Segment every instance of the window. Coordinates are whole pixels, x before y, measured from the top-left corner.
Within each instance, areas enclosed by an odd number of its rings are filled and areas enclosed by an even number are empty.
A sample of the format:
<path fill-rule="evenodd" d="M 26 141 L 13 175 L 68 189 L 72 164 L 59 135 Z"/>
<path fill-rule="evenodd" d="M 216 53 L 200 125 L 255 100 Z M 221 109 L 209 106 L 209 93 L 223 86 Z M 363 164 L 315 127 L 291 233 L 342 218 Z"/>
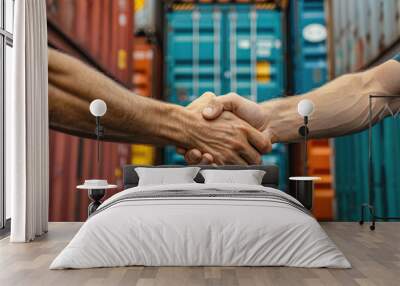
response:
<path fill-rule="evenodd" d="M 4 181 L 5 177 L 4 172 L 4 157 L 5 153 L 4 146 L 4 142 L 5 138 L 4 133 L 5 123 L 4 121 L 5 95 L 11 92 L 11 87 L 10 83 L 11 79 L 11 73 L 13 65 L 12 52 L 13 42 L 14 0 L 0 0 L 0 227 L 3 231 L 0 232 L 0 236 L 5 231 L 7 231 L 6 226 L 9 227 L 9 221 L 11 216 L 10 207 L 10 195 L 4 187 Z"/>

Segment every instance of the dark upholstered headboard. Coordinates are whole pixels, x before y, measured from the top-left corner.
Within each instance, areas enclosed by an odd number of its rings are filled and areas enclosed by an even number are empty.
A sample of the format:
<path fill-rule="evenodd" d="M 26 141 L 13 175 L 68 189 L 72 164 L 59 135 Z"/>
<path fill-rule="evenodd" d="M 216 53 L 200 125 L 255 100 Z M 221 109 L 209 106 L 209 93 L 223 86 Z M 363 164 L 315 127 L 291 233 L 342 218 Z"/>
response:
<path fill-rule="evenodd" d="M 219 166 L 206 166 L 200 165 L 199 167 L 202 169 L 213 169 L 236 170 L 246 170 L 251 169 L 262 170 L 266 171 L 262 181 L 262 185 L 268 187 L 278 188 L 279 178 L 279 169 L 276 165 L 263 166 L 259 165 L 249 166 L 237 166 L 233 165 Z M 132 188 L 138 185 L 139 178 L 135 170 L 133 170 L 137 167 L 148 167 L 150 166 L 130 165 L 126 165 L 123 169 L 123 179 L 124 189 Z M 154 166 L 153 168 L 161 167 L 165 168 L 178 167 L 186 167 L 181 165 L 162 165 L 158 166 Z M 196 176 L 195 181 L 199 183 L 204 183 L 204 179 L 200 173 Z"/>

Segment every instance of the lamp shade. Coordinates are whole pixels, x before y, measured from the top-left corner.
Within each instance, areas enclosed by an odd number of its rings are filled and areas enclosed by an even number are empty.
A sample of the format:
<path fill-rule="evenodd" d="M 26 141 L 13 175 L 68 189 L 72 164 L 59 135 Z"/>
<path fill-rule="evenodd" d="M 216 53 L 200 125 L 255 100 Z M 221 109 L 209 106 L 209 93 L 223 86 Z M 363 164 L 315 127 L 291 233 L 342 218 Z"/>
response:
<path fill-rule="evenodd" d="M 303 117 L 305 117 L 311 115 L 314 110 L 314 104 L 311 100 L 307 99 L 304 99 L 299 102 L 297 108 L 298 106 L 298 113 Z"/>
<path fill-rule="evenodd" d="M 104 115 L 105 114 L 107 110 L 107 106 L 105 102 L 104 101 L 100 99 L 95 99 L 97 100 L 93 100 L 90 104 L 90 106 L 89 108 L 92 115 L 96 117 L 100 117 Z"/>

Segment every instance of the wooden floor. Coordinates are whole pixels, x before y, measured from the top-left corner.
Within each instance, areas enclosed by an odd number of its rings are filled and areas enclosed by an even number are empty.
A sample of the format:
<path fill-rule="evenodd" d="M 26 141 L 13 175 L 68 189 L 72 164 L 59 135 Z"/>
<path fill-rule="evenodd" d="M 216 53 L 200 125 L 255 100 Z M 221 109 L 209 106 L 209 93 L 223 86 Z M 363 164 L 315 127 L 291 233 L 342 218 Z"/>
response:
<path fill-rule="evenodd" d="M 171 286 L 186 285 L 224 285 L 228 286 L 241 285 L 245 286 L 278 285 L 382 285 L 386 286 L 395 285 L 400 285 L 400 223 L 378 223 L 376 231 L 370 231 L 367 225 L 360 226 L 356 223 L 331 222 L 321 224 L 332 239 L 344 253 L 352 264 L 353 268 L 348 270 L 330 269 L 310 269 L 279 267 L 134 267 L 79 270 L 48 270 L 49 265 L 54 258 L 58 254 L 80 227 L 81 223 L 51 223 L 49 233 L 43 237 L 29 244 L 10 244 L 7 237 L 0 241 L 0 286 L 35 285 L 69 286 L 82 285 L 138 285 L 142 286 L 163 285 Z"/>

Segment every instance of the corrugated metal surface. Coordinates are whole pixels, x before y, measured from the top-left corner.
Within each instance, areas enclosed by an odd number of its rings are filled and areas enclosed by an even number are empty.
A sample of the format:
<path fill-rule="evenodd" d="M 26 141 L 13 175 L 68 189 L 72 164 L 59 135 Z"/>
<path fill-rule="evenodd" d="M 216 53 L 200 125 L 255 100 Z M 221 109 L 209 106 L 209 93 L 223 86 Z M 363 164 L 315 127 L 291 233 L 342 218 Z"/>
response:
<path fill-rule="evenodd" d="M 159 82 L 158 78 L 158 74 L 154 71 L 159 63 L 160 59 L 159 49 L 156 45 L 149 43 L 148 39 L 144 37 L 135 37 L 133 41 L 135 42 L 134 47 L 132 55 L 133 68 L 132 79 L 133 91 L 137 94 L 148 97 L 159 98 L 159 90 L 156 85 L 152 84 L 155 82 Z"/>
<path fill-rule="evenodd" d="M 110 183 L 115 183 L 122 186 L 122 171 L 121 166 L 128 164 L 130 159 L 130 152 L 129 145 L 125 144 L 117 144 L 105 142 L 102 146 L 103 167 L 98 170 L 97 159 L 97 145 L 95 140 L 88 140 L 54 131 L 50 131 L 50 192 L 49 215 L 50 221 L 84 221 L 87 217 L 87 209 L 89 202 L 86 190 L 77 190 L 76 186 L 82 183 L 85 179 L 96 178 L 107 178 Z M 107 198 L 121 189 L 107 191 Z"/>
<path fill-rule="evenodd" d="M 284 85 L 282 27 L 282 13 L 275 10 L 258 10 L 255 6 L 247 5 L 232 6 L 228 5 L 197 5 L 195 9 L 188 11 L 175 11 L 167 14 L 167 49 L 166 54 L 168 101 L 183 105 L 187 104 L 201 94 L 207 91 L 212 91 L 218 94 L 223 94 L 231 91 L 236 92 L 255 101 L 262 101 L 283 95 Z"/>
<path fill-rule="evenodd" d="M 367 1 L 355 0 L 353 1 L 329 1 L 330 15 L 330 21 L 332 28 L 330 39 L 333 51 L 330 55 L 330 74 L 332 78 L 345 73 L 358 70 L 366 66 L 391 45 L 400 40 L 400 2 L 395 0 L 371 0 Z M 354 135 L 342 137 L 335 140 L 335 183 L 337 206 L 337 218 L 343 220 L 358 220 L 360 216 L 360 205 L 368 201 L 368 130 Z M 377 215 L 382 216 L 398 216 L 400 212 L 400 193 L 398 192 L 400 184 L 400 169 L 396 161 L 400 156 L 400 125 L 398 119 L 389 118 L 374 126 L 372 150 L 373 158 L 373 195 L 372 200 L 375 204 Z"/>
<path fill-rule="evenodd" d="M 293 62 L 292 77 L 294 92 L 297 94 L 302 94 L 320 86 L 327 81 L 327 32 L 325 20 L 324 5 L 324 0 L 291 0 L 290 5 L 291 48 Z M 331 162 L 332 150 L 328 140 L 310 140 L 308 143 L 308 175 L 321 177 L 322 180 L 315 182 L 315 188 L 313 213 L 317 219 L 333 219 L 333 204 L 334 192 L 332 182 Z"/>
<path fill-rule="evenodd" d="M 252 4 L 263 5 L 260 7 L 271 9 L 282 8 L 286 8 L 288 4 L 288 0 L 183 0 L 179 1 L 173 0 L 168 0 L 164 2 L 169 3 L 172 8 L 180 10 L 185 9 L 190 9 L 194 6 L 192 5 L 197 3 L 208 4 L 212 3 L 225 4 L 233 3 L 238 4 L 243 4 L 241 3 L 247 4 L 251 3 Z"/>
<path fill-rule="evenodd" d="M 109 0 L 47 0 L 48 18 L 53 23 L 76 44 L 85 53 L 95 60 L 97 65 L 108 71 L 128 88 L 132 85 L 132 62 L 130 58 L 132 51 L 133 19 L 133 2 L 126 0 L 113 1 Z M 122 166 L 129 163 L 131 158 L 131 147 L 127 144 L 104 143 L 102 151 L 103 165 L 98 171 L 97 164 L 96 141 L 70 136 L 52 131 L 50 139 L 50 221 L 66 221 L 85 220 L 87 216 L 88 197 L 86 191 L 77 191 L 75 187 L 86 179 L 99 178 L 106 178 L 110 182 L 122 185 Z M 107 193 L 107 197 L 116 192 L 114 190 Z"/>
<path fill-rule="evenodd" d="M 327 31 L 325 21 L 324 4 L 324 0 L 303 0 L 295 1 L 291 0 L 291 22 L 290 26 L 292 29 L 292 51 L 294 71 L 293 75 L 294 83 L 294 89 L 296 93 L 304 93 L 309 91 L 324 84 L 328 78 L 327 72 L 328 68 L 327 59 Z"/>
<path fill-rule="evenodd" d="M 145 37 L 134 37 L 134 48 L 132 56 L 134 69 L 132 76 L 133 89 L 134 93 L 142 96 L 158 98 L 160 93 L 159 84 L 160 75 L 156 72 L 160 70 L 160 54 L 159 49 L 156 45 L 149 43 L 149 40 Z M 155 164 L 156 158 L 156 150 L 154 146 L 138 144 L 131 145 L 131 164 L 140 165 L 151 165 Z"/>
<path fill-rule="evenodd" d="M 211 91 L 219 95 L 233 91 L 252 100 L 260 102 L 284 95 L 284 48 L 282 28 L 282 12 L 277 10 L 260 9 L 257 5 L 199 5 L 192 5 L 190 9 L 184 9 L 172 10 L 167 13 L 166 77 L 167 101 L 185 106 L 206 91 Z M 285 145 L 276 144 L 272 153 L 264 156 L 264 162 L 275 163 L 281 166 L 282 188 L 286 189 L 286 178 L 287 154 Z M 183 157 L 175 152 L 174 147 L 167 147 L 165 153 L 165 163 L 170 164 L 184 164 Z"/>
<path fill-rule="evenodd" d="M 360 216 L 360 205 L 368 201 L 368 130 L 354 135 L 342 137 L 335 140 L 335 171 L 336 195 L 338 210 L 337 215 L 338 219 L 345 220 L 359 220 Z M 399 191 L 400 185 L 400 168 L 397 162 L 400 157 L 400 122 L 398 118 L 387 118 L 381 123 L 374 126 L 372 139 L 373 171 L 372 177 L 373 181 L 373 195 L 372 200 L 375 204 L 376 210 L 378 216 L 398 216 L 400 213 L 400 195 Z"/>
<path fill-rule="evenodd" d="M 54 23 L 85 51 L 98 60 L 99 64 L 112 72 L 115 77 L 124 82 L 126 86 L 130 86 L 132 69 L 131 62 L 129 58 L 132 49 L 133 19 L 133 2 L 130 0 L 120 0 L 116 1 L 106 0 L 47 0 L 47 10 L 48 18 Z"/>
<path fill-rule="evenodd" d="M 330 74 L 335 77 L 342 74 L 358 70 L 379 56 L 379 54 L 400 38 L 400 17 L 398 16 L 400 12 L 400 2 L 396 0 L 355 0 L 351 1 L 343 0 L 337 0 L 333 1 L 329 1 L 330 16 L 329 23 L 332 27 L 332 40 L 336 44 L 332 45 L 333 50 L 330 54 L 331 59 Z"/>

